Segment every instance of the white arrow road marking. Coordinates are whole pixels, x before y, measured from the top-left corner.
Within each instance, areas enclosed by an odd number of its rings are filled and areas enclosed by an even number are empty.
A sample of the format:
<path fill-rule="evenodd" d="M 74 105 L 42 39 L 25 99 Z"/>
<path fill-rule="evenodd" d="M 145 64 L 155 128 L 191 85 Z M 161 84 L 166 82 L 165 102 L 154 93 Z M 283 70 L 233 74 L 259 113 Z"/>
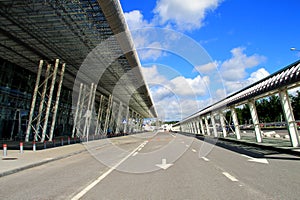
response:
<path fill-rule="evenodd" d="M 251 162 L 255 162 L 265 164 L 269 164 L 268 160 L 265 158 L 255 158 L 245 155 L 241 155 L 244 157 L 248 158 L 248 161 Z"/>
<path fill-rule="evenodd" d="M 226 172 L 223 172 L 223 176 L 224 175 L 229 179 L 234 182 L 235 182 L 239 181 L 233 176 Z"/>
<path fill-rule="evenodd" d="M 162 159 L 162 164 L 157 164 L 155 165 L 165 170 L 171 166 L 174 164 L 169 163 L 171 164 L 167 164 L 167 163 L 166 159 Z"/>

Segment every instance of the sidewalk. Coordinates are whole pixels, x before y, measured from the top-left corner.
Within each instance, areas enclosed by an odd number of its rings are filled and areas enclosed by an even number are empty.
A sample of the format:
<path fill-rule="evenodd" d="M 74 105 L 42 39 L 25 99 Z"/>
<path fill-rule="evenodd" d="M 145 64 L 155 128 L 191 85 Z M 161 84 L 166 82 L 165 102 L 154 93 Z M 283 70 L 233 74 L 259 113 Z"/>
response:
<path fill-rule="evenodd" d="M 7 150 L 7 156 L 3 157 L 3 150 L 0 151 L 2 157 L 0 161 L 0 177 L 15 173 L 22 170 L 41 165 L 52 161 L 57 160 L 71 156 L 77 154 L 84 152 L 86 149 L 83 144 L 79 143 L 76 144 L 61 146 L 55 148 L 51 148 L 43 150 L 34 151 L 30 150 L 25 150 L 21 154 L 19 150 Z"/>

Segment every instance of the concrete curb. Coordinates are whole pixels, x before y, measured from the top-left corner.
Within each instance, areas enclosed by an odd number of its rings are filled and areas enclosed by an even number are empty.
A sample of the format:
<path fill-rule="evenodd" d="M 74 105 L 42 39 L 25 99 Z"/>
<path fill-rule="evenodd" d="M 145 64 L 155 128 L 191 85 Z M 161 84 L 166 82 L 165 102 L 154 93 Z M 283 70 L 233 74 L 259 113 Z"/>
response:
<path fill-rule="evenodd" d="M 284 148 L 261 144 L 257 143 L 249 142 L 242 140 L 238 140 L 227 138 L 223 138 L 219 137 L 219 138 L 210 137 L 210 138 L 230 142 L 242 144 L 255 147 L 258 147 L 262 149 L 271 150 L 276 151 L 280 153 L 288 154 L 296 156 L 300 156 L 300 151 L 294 151 L 293 149 L 293 147 L 288 148 Z M 198 139 L 204 138 L 209 136 L 200 135 L 196 135 L 196 138 L 200 138 Z M 294 148 L 294 149 L 298 149 L 296 148 Z M 300 148 L 298 148 L 299 150 L 300 150 Z"/>
<path fill-rule="evenodd" d="M 27 165 L 22 167 L 10 170 L 0 173 L 0 177 L 2 177 L 16 173 L 24 170 L 32 168 L 38 166 L 40 166 L 47 163 L 55 161 L 76 155 L 87 151 L 85 148 L 84 150 L 80 150 L 75 152 L 70 153 L 66 155 L 61 156 L 54 158 L 50 158 L 52 159 L 45 160 L 30 164 Z"/>

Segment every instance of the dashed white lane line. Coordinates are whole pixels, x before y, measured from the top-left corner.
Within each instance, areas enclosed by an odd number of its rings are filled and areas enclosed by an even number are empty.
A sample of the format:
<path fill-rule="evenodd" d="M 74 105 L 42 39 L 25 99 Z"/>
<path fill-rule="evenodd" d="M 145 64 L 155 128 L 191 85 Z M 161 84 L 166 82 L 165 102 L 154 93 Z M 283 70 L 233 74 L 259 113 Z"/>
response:
<path fill-rule="evenodd" d="M 198 152 L 194 149 L 192 149 L 193 152 Z"/>
<path fill-rule="evenodd" d="M 205 161 L 209 161 L 209 159 L 205 157 L 200 157 Z"/>
<path fill-rule="evenodd" d="M 139 152 L 135 152 L 132 156 L 136 156 L 138 153 Z"/>
<path fill-rule="evenodd" d="M 234 182 L 235 182 L 239 181 L 233 176 L 226 172 L 223 172 L 223 176 L 224 175 L 229 179 Z"/>
<path fill-rule="evenodd" d="M 189 145 L 186 145 L 186 147 L 189 147 Z"/>
<path fill-rule="evenodd" d="M 90 190 L 100 182 L 113 171 L 126 160 L 136 152 L 144 143 L 143 143 L 140 145 L 129 154 L 120 161 L 115 165 L 107 171 L 100 176 L 94 181 L 80 192 L 75 196 L 71 199 L 74 200 L 78 200 L 82 197 Z"/>

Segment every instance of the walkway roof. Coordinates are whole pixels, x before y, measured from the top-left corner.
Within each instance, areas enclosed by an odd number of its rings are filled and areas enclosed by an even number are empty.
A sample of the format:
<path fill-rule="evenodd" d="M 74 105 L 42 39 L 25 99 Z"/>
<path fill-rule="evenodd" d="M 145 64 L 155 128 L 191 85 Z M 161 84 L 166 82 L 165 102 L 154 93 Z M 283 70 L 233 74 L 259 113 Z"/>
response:
<path fill-rule="evenodd" d="M 215 111 L 222 110 L 231 106 L 235 106 L 244 104 L 251 100 L 255 100 L 278 93 L 281 89 L 291 89 L 300 86 L 300 60 L 295 62 L 274 73 L 263 79 L 246 87 L 235 93 L 230 95 L 227 97 L 217 102 L 212 105 L 207 107 L 188 117 L 177 123 L 177 125 L 195 118 L 196 117 L 202 116 Z"/>
<path fill-rule="evenodd" d="M 124 84 L 122 89 L 122 93 L 114 92 L 114 97 L 120 100 L 126 97 L 130 96 L 130 107 L 144 117 L 156 117 L 156 112 L 147 86 L 141 73 L 140 62 L 135 50 L 123 13 L 122 9 L 118 0 L 61 0 L 57 1 L 47 0 L 30 0 L 26 1 L 22 0 L 0 0 L 0 57 L 36 73 L 38 64 L 41 59 L 51 61 L 58 59 L 66 63 L 66 71 L 63 85 L 69 89 L 73 89 L 74 80 L 79 69 L 86 57 L 100 44 L 104 42 L 106 46 L 102 55 L 112 59 L 112 61 L 104 72 L 98 84 L 97 91 L 97 95 L 102 94 L 108 95 L 112 93 L 121 77 Z M 106 66 L 100 63 L 99 66 Z M 116 36 L 118 34 L 122 35 L 120 37 Z M 88 74 L 86 79 L 89 79 Z"/>

